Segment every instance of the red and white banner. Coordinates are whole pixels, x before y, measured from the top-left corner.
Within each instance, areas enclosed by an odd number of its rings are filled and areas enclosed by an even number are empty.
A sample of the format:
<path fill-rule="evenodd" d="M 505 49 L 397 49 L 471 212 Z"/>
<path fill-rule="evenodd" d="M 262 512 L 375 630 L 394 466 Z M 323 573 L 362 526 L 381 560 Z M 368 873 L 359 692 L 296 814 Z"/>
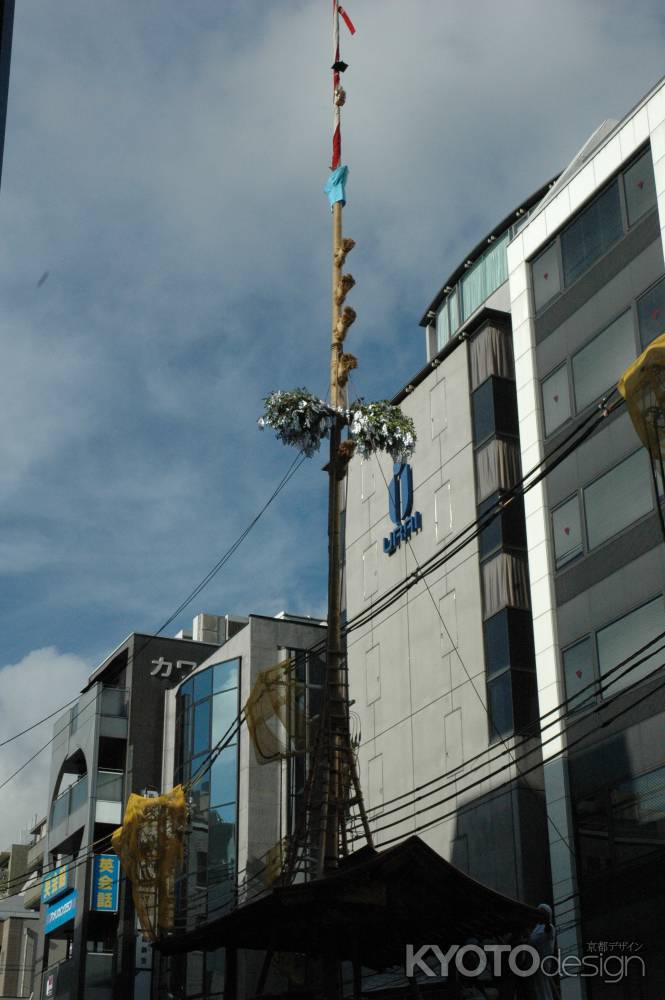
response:
<path fill-rule="evenodd" d="M 340 85 L 340 70 L 333 68 L 333 136 L 331 169 L 336 170 L 341 164 L 341 121 L 340 106 L 336 99 Z M 337 0 L 333 0 L 333 61 L 334 65 L 340 64 L 339 19 L 340 15 L 351 34 L 355 34 L 356 29 L 347 13 L 342 6 L 338 4 Z"/>

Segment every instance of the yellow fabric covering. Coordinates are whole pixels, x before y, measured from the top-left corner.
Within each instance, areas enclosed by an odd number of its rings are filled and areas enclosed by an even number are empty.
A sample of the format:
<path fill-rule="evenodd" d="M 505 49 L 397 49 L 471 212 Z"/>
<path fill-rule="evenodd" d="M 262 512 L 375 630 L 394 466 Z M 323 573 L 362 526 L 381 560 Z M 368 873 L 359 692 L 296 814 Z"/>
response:
<path fill-rule="evenodd" d="M 183 840 L 187 819 L 187 806 L 183 787 L 179 785 L 169 792 L 158 797 L 146 797 L 131 793 L 126 807 L 122 826 L 112 834 L 112 847 L 119 856 L 124 874 L 131 881 L 133 901 L 144 938 L 154 941 L 163 933 L 173 929 L 174 913 L 174 876 L 183 856 Z"/>
<path fill-rule="evenodd" d="M 286 660 L 258 675 L 244 709 L 248 729 L 259 763 L 266 763 L 291 756 L 299 750 L 299 740 L 304 744 L 306 719 L 302 704 L 304 697 L 304 686 L 296 682 L 292 660 Z"/>
<path fill-rule="evenodd" d="M 631 419 L 640 438 L 654 459 L 659 459 L 665 454 L 665 332 L 654 341 L 645 350 L 629 367 L 624 373 L 618 383 L 618 389 L 625 400 Z"/>

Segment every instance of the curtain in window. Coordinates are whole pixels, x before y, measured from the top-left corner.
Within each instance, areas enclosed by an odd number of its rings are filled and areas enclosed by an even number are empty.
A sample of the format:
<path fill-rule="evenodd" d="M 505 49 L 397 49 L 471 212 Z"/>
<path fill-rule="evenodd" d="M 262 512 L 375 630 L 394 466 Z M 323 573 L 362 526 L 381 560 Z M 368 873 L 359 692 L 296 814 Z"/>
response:
<path fill-rule="evenodd" d="M 440 308 L 437 315 L 436 322 L 437 348 L 437 353 L 443 348 L 450 338 L 450 330 L 448 318 L 448 305 L 445 299 L 443 304 Z"/>
<path fill-rule="evenodd" d="M 481 258 L 477 263 L 466 272 L 461 281 L 463 312 L 463 319 L 466 320 L 481 304 L 487 298 L 486 283 L 486 274 L 484 266 L 484 258 Z"/>
<path fill-rule="evenodd" d="M 514 367 L 511 337 L 508 333 L 492 325 L 486 325 L 470 342 L 471 386 L 473 391 L 491 375 L 498 375 L 507 378 L 514 378 Z"/>
<path fill-rule="evenodd" d="M 476 453 L 476 471 L 478 491 L 478 502 L 482 502 L 486 498 L 499 490 L 508 490 L 520 479 L 521 469 L 519 447 L 516 442 L 495 438 Z"/>
<path fill-rule="evenodd" d="M 485 266 L 487 277 L 487 294 L 489 295 L 508 279 L 507 252 L 507 247 L 509 235 L 507 231 L 502 237 L 494 242 L 491 249 L 487 254 L 485 260 Z"/>
<path fill-rule="evenodd" d="M 481 566 L 485 617 L 488 618 L 506 606 L 530 609 L 529 585 L 526 559 L 506 553 L 502 553 Z"/>
<path fill-rule="evenodd" d="M 461 280 L 463 312 L 464 321 L 502 284 L 508 279 L 507 255 L 508 231 L 502 237 L 491 245 L 490 249 L 486 251 L 466 273 Z"/>

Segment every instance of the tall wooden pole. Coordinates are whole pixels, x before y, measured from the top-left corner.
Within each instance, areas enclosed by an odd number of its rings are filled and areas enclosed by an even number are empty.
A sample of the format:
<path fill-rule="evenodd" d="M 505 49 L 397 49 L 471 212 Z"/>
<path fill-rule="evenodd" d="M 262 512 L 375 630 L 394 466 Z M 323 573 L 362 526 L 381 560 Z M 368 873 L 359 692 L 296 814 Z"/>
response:
<path fill-rule="evenodd" d="M 338 863 L 341 812 L 344 807 L 342 781 L 342 761 L 347 713 L 342 675 L 341 594 L 342 537 L 340 523 L 343 507 L 343 473 L 339 452 L 341 429 L 339 421 L 335 421 L 330 436 L 330 446 L 328 506 L 328 599 L 326 663 L 327 707 L 325 726 L 324 763 L 319 860 L 319 875 L 325 875 L 335 870 Z M 340 360 L 343 350 L 344 333 L 340 327 L 341 304 L 339 292 L 342 274 L 342 203 L 338 201 L 332 205 L 332 259 L 331 344 L 329 397 L 331 406 L 335 409 L 343 405 L 345 395 L 340 385 Z M 341 139 L 339 129 L 339 106 L 336 99 L 336 82 L 340 75 L 333 69 L 333 169 L 341 164 L 334 161 L 341 153 Z M 339 60 L 339 18 L 337 0 L 333 0 L 333 62 Z"/>

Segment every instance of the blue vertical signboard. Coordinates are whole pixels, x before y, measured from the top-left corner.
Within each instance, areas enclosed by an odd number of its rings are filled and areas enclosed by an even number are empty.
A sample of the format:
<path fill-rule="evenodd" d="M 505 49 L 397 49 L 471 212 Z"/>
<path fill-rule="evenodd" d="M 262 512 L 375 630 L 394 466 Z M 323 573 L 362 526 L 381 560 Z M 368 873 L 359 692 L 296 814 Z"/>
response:
<path fill-rule="evenodd" d="M 117 913 L 118 907 L 120 868 L 120 861 L 118 856 L 109 854 L 95 855 L 93 863 L 91 894 L 91 909 L 100 912 Z"/>

